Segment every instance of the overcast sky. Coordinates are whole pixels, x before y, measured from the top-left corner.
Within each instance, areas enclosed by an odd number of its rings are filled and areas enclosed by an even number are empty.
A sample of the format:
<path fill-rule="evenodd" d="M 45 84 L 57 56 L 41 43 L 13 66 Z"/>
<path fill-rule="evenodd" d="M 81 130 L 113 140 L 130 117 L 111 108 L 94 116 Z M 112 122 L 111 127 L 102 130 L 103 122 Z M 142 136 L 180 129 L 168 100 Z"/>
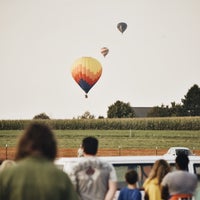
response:
<path fill-rule="evenodd" d="M 172 102 L 181 103 L 189 88 L 196 84 L 200 86 L 200 0 L 195 0 L 0 0 L 0 89 L 1 93 L 0 100 L 0 119 L 31 119 L 36 115 L 44 112 L 53 119 L 69 119 L 79 116 L 88 111 L 96 117 L 101 116 L 107 117 L 107 108 L 118 100 L 128 103 L 133 107 L 160 106 L 161 104 L 168 105 Z M 101 62 L 103 69 L 102 76 L 88 94 L 88 98 L 84 98 L 84 92 L 71 77 L 71 67 L 74 61 L 83 56 L 94 57 Z M 128 24 L 127 30 L 122 35 L 117 29 L 117 23 L 122 21 Z M 99 50 L 105 46 L 110 50 L 109 54 L 104 58 Z"/>

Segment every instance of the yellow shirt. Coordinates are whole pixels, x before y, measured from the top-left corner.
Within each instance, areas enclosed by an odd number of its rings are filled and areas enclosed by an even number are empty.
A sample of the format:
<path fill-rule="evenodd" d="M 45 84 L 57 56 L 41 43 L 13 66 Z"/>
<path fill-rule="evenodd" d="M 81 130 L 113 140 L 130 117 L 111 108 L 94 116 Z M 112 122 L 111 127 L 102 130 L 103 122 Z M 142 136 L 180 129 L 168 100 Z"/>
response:
<path fill-rule="evenodd" d="M 158 180 L 159 179 L 155 178 L 151 180 L 147 179 L 146 180 L 143 185 L 145 192 L 147 192 L 149 196 L 149 200 L 159 200 L 163 199 L 161 197 L 161 189 L 159 183 L 158 185 Z"/>

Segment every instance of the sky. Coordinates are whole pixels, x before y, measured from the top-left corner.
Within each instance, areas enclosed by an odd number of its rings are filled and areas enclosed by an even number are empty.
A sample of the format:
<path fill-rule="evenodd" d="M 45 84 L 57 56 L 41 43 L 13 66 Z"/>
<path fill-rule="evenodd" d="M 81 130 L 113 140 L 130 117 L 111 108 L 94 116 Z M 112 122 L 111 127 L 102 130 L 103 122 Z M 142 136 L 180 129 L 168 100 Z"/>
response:
<path fill-rule="evenodd" d="M 0 119 L 32 119 L 36 114 L 45 113 L 52 119 L 70 119 L 78 117 L 88 111 L 96 117 L 101 116 L 107 117 L 108 107 L 119 100 L 134 107 L 147 107 L 169 105 L 173 102 L 180 103 L 190 88 L 195 84 L 200 85 L 200 0 L 55 0 L 0 0 Z M 71 68 L 75 60 L 83 56 L 94 57 L 102 64 L 103 72 L 99 80 L 88 93 L 87 100 L 83 91 L 71 76 Z M 123 35 L 117 28 L 118 22 L 126 22 L 128 26 Z M 100 51 L 103 46 L 109 48 L 109 54 L 104 58 Z"/>

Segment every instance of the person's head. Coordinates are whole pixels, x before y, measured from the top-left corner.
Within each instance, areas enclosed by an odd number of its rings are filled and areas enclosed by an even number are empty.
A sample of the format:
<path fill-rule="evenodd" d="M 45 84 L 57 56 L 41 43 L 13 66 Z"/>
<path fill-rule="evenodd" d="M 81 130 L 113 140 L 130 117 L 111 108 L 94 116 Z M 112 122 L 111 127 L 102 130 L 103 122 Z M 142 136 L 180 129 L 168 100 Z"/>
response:
<path fill-rule="evenodd" d="M 176 158 L 175 160 L 176 164 L 176 168 L 182 170 L 188 170 L 189 159 L 187 155 L 183 153 L 179 153 Z"/>
<path fill-rule="evenodd" d="M 1 171 L 3 171 L 5 169 L 15 165 L 16 164 L 15 161 L 11 160 L 5 160 L 1 163 L 0 170 Z"/>
<path fill-rule="evenodd" d="M 94 137 L 91 136 L 84 138 L 82 142 L 82 146 L 84 154 L 91 155 L 96 155 L 98 150 L 98 140 Z"/>
<path fill-rule="evenodd" d="M 125 175 L 125 179 L 127 183 L 133 185 L 131 184 L 136 184 L 136 183 L 138 180 L 138 175 L 136 171 L 134 170 L 130 170 L 126 172 Z"/>
<path fill-rule="evenodd" d="M 150 180 L 154 178 L 157 178 L 159 183 L 160 184 L 165 175 L 169 172 L 170 172 L 170 166 L 167 161 L 163 159 L 160 159 L 155 162 L 149 175 L 149 178 Z"/>
<path fill-rule="evenodd" d="M 54 160 L 56 156 L 57 152 L 57 144 L 52 131 L 47 125 L 40 123 L 36 122 L 32 122 L 27 128 L 24 132 L 19 141 L 18 144 L 15 160 L 19 160 L 28 156 L 33 155 L 41 155 L 47 158 L 47 159 Z"/>

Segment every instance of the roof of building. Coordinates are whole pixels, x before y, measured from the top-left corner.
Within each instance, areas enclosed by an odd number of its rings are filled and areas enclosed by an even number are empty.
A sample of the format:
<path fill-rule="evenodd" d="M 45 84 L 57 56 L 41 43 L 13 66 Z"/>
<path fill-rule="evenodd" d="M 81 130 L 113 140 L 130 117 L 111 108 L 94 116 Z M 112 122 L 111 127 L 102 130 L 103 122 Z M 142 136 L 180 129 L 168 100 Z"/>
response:
<path fill-rule="evenodd" d="M 133 107 L 136 117 L 147 117 L 148 112 L 153 108 L 151 107 Z"/>

